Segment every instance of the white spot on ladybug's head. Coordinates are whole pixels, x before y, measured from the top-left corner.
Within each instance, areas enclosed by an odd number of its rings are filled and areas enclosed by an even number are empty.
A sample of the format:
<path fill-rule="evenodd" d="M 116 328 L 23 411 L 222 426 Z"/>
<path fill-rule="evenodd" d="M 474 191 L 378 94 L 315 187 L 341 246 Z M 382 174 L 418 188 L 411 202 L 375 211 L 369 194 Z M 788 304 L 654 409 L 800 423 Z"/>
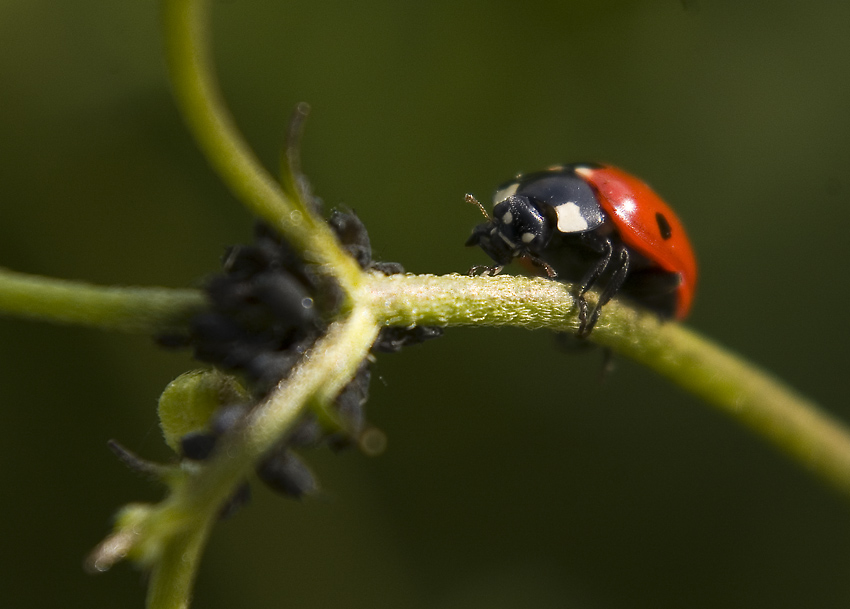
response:
<path fill-rule="evenodd" d="M 536 235 L 532 233 L 528 232 L 521 234 L 521 239 L 524 244 L 528 244 L 530 243 L 535 239 Z"/>
<path fill-rule="evenodd" d="M 506 211 L 504 215 L 502 216 L 501 220 L 503 224 L 511 224 L 513 220 L 513 216 L 511 212 L 510 211 Z"/>
<path fill-rule="evenodd" d="M 574 202 L 570 201 L 556 206 L 554 208 L 557 218 L 557 228 L 559 232 L 566 233 L 585 232 L 589 227 L 587 219 L 582 213 L 580 207 Z"/>
<path fill-rule="evenodd" d="M 514 182 L 507 186 L 496 191 L 494 195 L 494 204 L 497 204 L 514 195 L 519 187 L 519 182 Z"/>

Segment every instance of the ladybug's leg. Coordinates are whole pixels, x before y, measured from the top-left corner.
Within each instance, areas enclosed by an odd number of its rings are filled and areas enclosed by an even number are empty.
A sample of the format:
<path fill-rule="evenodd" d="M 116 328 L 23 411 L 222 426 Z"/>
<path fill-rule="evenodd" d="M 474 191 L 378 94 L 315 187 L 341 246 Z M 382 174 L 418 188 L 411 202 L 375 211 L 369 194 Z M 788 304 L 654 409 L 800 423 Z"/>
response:
<path fill-rule="evenodd" d="M 556 278 L 557 274 L 553 267 L 540 258 L 529 254 L 528 253 L 525 257 L 529 260 L 535 265 L 541 267 L 546 273 L 549 279 Z"/>
<path fill-rule="evenodd" d="M 597 244 L 603 255 L 582 279 L 576 299 L 579 311 L 579 325 L 578 336 L 585 337 L 588 335 L 593 324 L 588 325 L 588 307 L 587 302 L 584 296 L 593 286 L 602 274 L 608 267 L 611 262 L 613 251 L 613 246 L 610 239 L 604 238 Z"/>
<path fill-rule="evenodd" d="M 629 252 L 627 248 L 621 245 L 616 248 L 614 255 L 610 257 L 608 266 L 612 269 L 611 277 L 607 284 L 600 294 L 596 305 L 590 317 L 586 319 L 586 323 L 579 328 L 579 335 L 583 337 L 587 337 L 598 320 L 602 307 L 609 302 L 612 297 L 617 293 L 622 286 L 628 273 L 630 262 Z"/>

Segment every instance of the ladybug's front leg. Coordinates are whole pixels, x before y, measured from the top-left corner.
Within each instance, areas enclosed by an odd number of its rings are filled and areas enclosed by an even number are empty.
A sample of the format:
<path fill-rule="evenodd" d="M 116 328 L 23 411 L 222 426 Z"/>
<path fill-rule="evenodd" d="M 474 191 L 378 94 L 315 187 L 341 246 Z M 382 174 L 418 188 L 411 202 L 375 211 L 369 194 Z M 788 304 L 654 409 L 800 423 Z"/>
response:
<path fill-rule="evenodd" d="M 530 261 L 534 265 L 543 269 L 546 273 L 549 279 L 553 279 L 557 277 L 557 273 L 552 266 L 540 258 L 536 256 L 529 254 L 525 254 L 524 258 Z"/>

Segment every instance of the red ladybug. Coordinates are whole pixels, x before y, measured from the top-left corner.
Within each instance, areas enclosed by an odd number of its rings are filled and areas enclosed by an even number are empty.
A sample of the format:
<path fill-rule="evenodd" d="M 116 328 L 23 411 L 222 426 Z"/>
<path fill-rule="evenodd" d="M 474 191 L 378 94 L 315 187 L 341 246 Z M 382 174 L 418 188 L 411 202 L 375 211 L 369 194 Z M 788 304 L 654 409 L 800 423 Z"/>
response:
<path fill-rule="evenodd" d="M 470 194 L 467 199 L 479 205 L 489 220 L 475 227 L 466 245 L 479 245 L 498 265 L 487 269 L 488 274 L 495 274 L 515 258 L 526 259 L 549 275 L 578 284 L 579 336 L 587 336 L 598 319 L 601 308 L 618 292 L 666 318 L 684 319 L 690 311 L 697 279 L 696 261 L 684 228 L 675 214 L 650 187 L 637 178 L 615 167 L 590 163 L 580 163 L 553 167 L 543 171 L 522 175 L 500 187 L 495 194 L 492 217 Z M 598 283 L 602 288 L 596 307 L 589 313 L 585 293 Z"/>

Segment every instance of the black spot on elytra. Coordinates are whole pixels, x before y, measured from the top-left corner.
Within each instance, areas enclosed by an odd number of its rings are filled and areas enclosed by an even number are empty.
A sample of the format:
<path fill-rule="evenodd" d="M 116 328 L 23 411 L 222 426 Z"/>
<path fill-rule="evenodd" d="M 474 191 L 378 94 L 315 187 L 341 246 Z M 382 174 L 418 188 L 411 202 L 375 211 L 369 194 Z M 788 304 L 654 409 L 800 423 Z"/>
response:
<path fill-rule="evenodd" d="M 671 238 L 672 234 L 672 230 L 670 225 L 668 221 L 664 215 L 660 212 L 656 212 L 655 217 L 663 240 L 667 240 Z"/>

